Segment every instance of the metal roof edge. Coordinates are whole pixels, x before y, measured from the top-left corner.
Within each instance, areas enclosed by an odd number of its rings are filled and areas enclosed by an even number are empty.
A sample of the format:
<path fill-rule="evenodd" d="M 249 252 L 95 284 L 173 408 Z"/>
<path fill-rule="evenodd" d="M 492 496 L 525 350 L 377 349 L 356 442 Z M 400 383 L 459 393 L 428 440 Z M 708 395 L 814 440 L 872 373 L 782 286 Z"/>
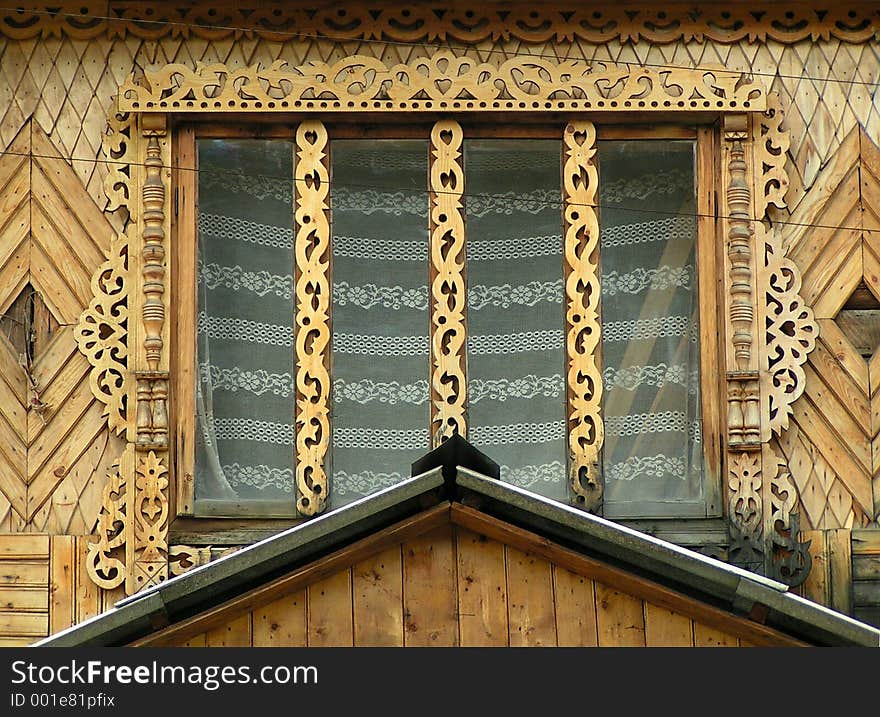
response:
<path fill-rule="evenodd" d="M 442 469 L 437 467 L 365 497 L 336 510 L 326 513 L 168 580 L 117 602 L 109 611 L 37 642 L 32 646 L 104 646 L 137 638 L 146 631 L 188 616 L 198 605 L 200 610 L 221 602 L 232 593 L 262 579 L 269 579 L 359 536 L 405 513 L 419 497 L 443 485 Z M 413 506 L 412 513 L 423 506 Z"/>
<path fill-rule="evenodd" d="M 458 485 L 496 503 L 480 507 L 501 509 L 501 518 L 518 520 L 537 531 L 574 544 L 592 554 L 605 555 L 650 575 L 658 582 L 680 585 L 725 603 L 729 609 L 746 617 L 755 605 L 765 605 L 769 610 L 765 625 L 829 645 L 880 646 L 880 630 L 824 606 L 791 593 L 784 584 L 611 521 L 562 504 L 464 468 L 458 468 L 456 480 Z"/>

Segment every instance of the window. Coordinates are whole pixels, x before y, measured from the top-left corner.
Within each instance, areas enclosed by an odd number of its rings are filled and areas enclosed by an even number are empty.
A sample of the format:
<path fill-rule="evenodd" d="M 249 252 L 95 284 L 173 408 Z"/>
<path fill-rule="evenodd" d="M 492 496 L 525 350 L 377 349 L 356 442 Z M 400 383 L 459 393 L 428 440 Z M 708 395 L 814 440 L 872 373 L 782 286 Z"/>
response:
<path fill-rule="evenodd" d="M 368 130 L 327 123 L 327 151 L 331 346 L 329 420 L 331 442 L 325 456 L 332 509 L 409 476 L 410 464 L 440 439 L 430 408 L 443 387 L 433 384 L 431 357 L 440 332 L 432 320 L 432 304 L 445 301 L 432 252 L 452 252 L 466 285 L 464 358 L 467 438 L 502 466 L 502 479 L 562 502 L 570 501 L 569 477 L 566 294 L 562 171 L 565 151 L 559 128 L 538 127 L 513 135 L 482 125 L 465 126 L 460 153 L 463 185 L 441 190 L 432 178 L 432 126 Z M 604 514 L 614 518 L 703 517 L 718 514 L 719 413 L 703 407 L 718 400 L 717 359 L 714 227 L 706 209 L 712 193 L 713 128 L 652 130 L 600 127 L 597 157 L 600 245 L 595 258 L 600 279 L 601 342 L 595 356 L 602 380 Z M 178 325 L 180 367 L 191 361 L 198 379 L 180 399 L 195 415 L 179 428 L 181 473 L 195 476 L 191 512 L 197 516 L 295 516 L 297 329 L 296 193 L 302 191 L 295 127 L 261 130 L 259 139 L 238 129 L 191 127 L 178 132 L 179 142 L 190 142 L 198 163 L 197 178 L 181 183 L 181 192 L 192 194 L 194 237 L 181 243 L 177 285 L 196 296 L 197 322 Z M 463 236 L 433 236 L 432 198 L 446 191 L 456 195 L 461 206 Z"/>

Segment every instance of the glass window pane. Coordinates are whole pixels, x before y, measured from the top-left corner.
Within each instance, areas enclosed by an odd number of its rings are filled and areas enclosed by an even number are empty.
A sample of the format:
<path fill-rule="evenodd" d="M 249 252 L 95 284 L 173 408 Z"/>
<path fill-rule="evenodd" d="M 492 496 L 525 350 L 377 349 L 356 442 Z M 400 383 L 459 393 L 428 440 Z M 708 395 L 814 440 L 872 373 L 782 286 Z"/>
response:
<path fill-rule="evenodd" d="M 616 517 L 640 517 L 705 514 L 703 488 L 699 372 L 699 309 L 695 263 L 696 238 L 694 148 L 693 141 L 600 141 L 599 192 L 601 236 L 600 261 L 605 438 L 603 461 L 605 488 L 605 515 Z"/>
<path fill-rule="evenodd" d="M 332 182 L 331 186 L 333 266 L 332 409 L 331 507 L 337 507 L 408 477 L 412 462 L 429 451 L 428 202 L 428 142 L 420 140 L 337 140 L 331 146 Z"/>
<path fill-rule="evenodd" d="M 198 141 L 198 355 L 196 478 L 195 511 L 241 513 L 240 504 L 261 505 L 260 514 L 294 514 L 293 335 L 293 147 L 289 141 L 203 139 Z"/>
<path fill-rule="evenodd" d="M 501 479 L 557 500 L 567 500 L 564 331 L 563 245 L 560 177 L 561 143 L 554 140 L 512 140 L 492 139 L 465 141 L 468 301 L 468 384 L 469 440 L 501 465 Z"/>

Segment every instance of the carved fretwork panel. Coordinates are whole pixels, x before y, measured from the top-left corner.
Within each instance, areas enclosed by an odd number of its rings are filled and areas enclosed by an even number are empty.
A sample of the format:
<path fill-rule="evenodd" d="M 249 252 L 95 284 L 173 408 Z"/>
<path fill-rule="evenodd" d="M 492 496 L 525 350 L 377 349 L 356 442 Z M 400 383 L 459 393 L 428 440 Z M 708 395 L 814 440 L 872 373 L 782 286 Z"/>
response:
<path fill-rule="evenodd" d="M 431 235 L 430 240 L 431 274 L 431 351 L 432 363 L 431 386 L 432 402 L 431 425 L 432 443 L 434 447 L 455 433 L 467 437 L 467 424 L 465 412 L 467 396 L 465 341 L 466 290 L 464 273 L 465 259 L 464 231 L 465 223 L 462 199 L 464 192 L 464 174 L 461 162 L 463 135 L 460 125 L 452 120 L 441 120 L 434 125 L 431 132 L 430 199 Z"/>
<path fill-rule="evenodd" d="M 276 42 L 292 39 L 332 38 L 338 41 L 377 40 L 442 43 L 452 41 L 472 43 L 513 39 L 528 43 L 581 41 L 595 43 L 647 41 L 666 44 L 678 41 L 729 43 L 774 41 L 784 43 L 835 38 L 844 43 L 866 43 L 880 34 L 880 16 L 874 3 L 864 1 L 814 7 L 798 1 L 769 3 L 671 2 L 658 7 L 642 7 L 633 4 L 560 2 L 549 4 L 489 0 L 483 3 L 348 1 L 312 3 L 299 7 L 252 2 L 234 3 L 223 0 L 206 7 L 168 2 L 102 2 L 81 0 L 59 14 L 59 3 L 33 4 L 0 11 L 0 35 L 20 40 L 63 37 L 85 41 L 108 36 L 156 41 L 165 38 L 222 41 L 248 36 Z"/>
<path fill-rule="evenodd" d="M 604 427 L 601 415 L 602 378 L 596 362 L 597 352 L 601 343 L 601 325 L 599 317 L 600 289 L 598 271 L 599 225 L 596 211 L 597 181 L 595 127 L 586 120 L 568 123 L 564 132 L 563 198 L 566 322 L 567 327 L 566 346 L 570 467 L 570 482 L 578 504 L 589 510 L 596 510 L 601 504 L 603 485 L 600 469 L 599 454 L 604 438 Z"/>
<path fill-rule="evenodd" d="M 324 124 L 315 120 L 306 120 L 298 126 L 296 134 L 297 157 L 295 181 L 296 203 L 295 215 L 296 227 L 295 243 L 296 275 L 295 283 L 296 351 L 296 454 L 297 508 L 302 515 L 314 515 L 323 511 L 328 495 L 328 483 L 325 463 L 330 443 L 329 405 L 331 388 L 329 372 L 330 328 L 330 252 L 328 138 Z"/>

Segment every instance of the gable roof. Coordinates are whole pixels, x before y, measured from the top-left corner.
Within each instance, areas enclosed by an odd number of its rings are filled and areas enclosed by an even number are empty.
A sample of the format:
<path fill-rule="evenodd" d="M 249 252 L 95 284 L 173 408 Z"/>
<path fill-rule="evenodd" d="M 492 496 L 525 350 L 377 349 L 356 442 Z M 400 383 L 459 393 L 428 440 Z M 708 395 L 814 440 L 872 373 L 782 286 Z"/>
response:
<path fill-rule="evenodd" d="M 404 525 L 407 519 L 420 520 L 423 526 L 453 516 L 456 523 L 480 531 L 493 530 L 501 539 L 525 529 L 559 548 L 688 597 L 810 644 L 826 646 L 880 646 L 880 630 L 789 592 L 786 585 L 604 519 L 535 495 L 497 479 L 497 466 L 457 436 L 413 466 L 425 470 L 407 480 L 194 569 L 119 602 L 111 610 L 40 641 L 35 646 L 122 646 L 191 618 L 390 527 Z"/>

